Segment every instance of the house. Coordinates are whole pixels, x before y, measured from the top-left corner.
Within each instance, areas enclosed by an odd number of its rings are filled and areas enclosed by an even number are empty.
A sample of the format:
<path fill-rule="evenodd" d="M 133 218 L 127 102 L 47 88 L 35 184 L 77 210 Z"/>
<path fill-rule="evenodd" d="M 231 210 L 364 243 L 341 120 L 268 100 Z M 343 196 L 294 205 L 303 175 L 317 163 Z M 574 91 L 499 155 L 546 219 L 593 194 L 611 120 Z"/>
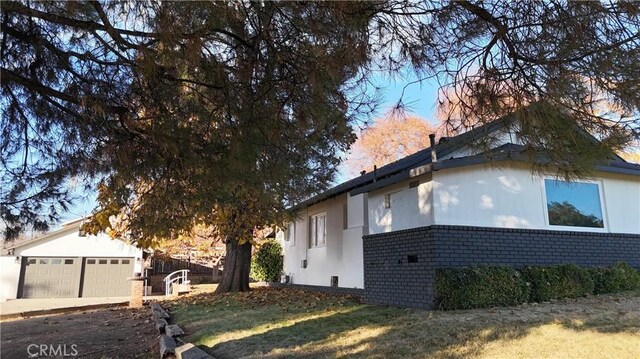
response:
<path fill-rule="evenodd" d="M 583 266 L 610 265 L 623 260 L 640 269 L 640 165 L 628 163 L 616 155 L 594 169 L 595 178 L 568 182 L 554 176 L 533 173 L 517 134 L 517 129 L 506 119 L 480 127 L 455 137 L 441 139 L 437 145 L 433 137 L 429 148 L 341 184 L 294 207 L 298 217 L 279 234 L 284 250 L 284 271 L 289 284 L 325 290 L 361 292 L 367 302 L 412 307 L 430 308 L 435 295 L 435 273 L 438 268 L 457 267 L 478 264 L 521 266 L 572 263 Z M 489 135 L 494 145 L 483 151 L 468 145 Z"/>
<path fill-rule="evenodd" d="M 127 278 L 142 272 L 142 251 L 134 246 L 123 241 L 111 239 L 106 234 L 92 235 L 84 235 L 80 230 L 82 219 L 78 219 L 62 225 L 60 229 L 48 233 L 39 237 L 7 247 L 10 255 L 0 257 L 2 289 L 0 300 L 22 298 L 91 297 L 126 296 L 130 295 L 130 282 Z"/>

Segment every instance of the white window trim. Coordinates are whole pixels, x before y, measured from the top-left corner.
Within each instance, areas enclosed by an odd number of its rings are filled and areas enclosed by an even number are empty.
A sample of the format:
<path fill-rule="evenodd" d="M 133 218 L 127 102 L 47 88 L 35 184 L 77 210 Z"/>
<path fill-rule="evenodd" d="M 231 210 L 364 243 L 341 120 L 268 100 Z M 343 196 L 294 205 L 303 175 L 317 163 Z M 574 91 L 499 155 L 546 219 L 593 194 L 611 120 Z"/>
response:
<path fill-rule="evenodd" d="M 545 180 L 565 181 L 552 176 L 543 176 L 541 180 L 542 196 L 542 207 L 544 220 L 546 228 L 554 230 L 580 232 L 599 232 L 606 233 L 610 232 L 609 228 L 607 208 L 605 204 L 605 197 L 603 189 L 603 184 L 601 180 L 583 180 L 569 181 L 572 182 L 594 184 L 598 185 L 598 190 L 603 222 L 603 228 L 591 227 L 565 226 L 550 224 L 546 192 Z"/>
<path fill-rule="evenodd" d="M 320 212 L 309 216 L 308 231 L 309 235 L 308 248 L 311 249 L 322 248 L 326 246 L 327 238 L 327 217 L 326 212 Z M 311 221 L 316 220 L 314 219 L 319 217 L 324 217 L 324 243 L 321 245 L 314 245 L 313 241 L 313 235 L 311 231 Z M 317 229 L 317 225 L 316 223 L 316 227 Z M 317 238 L 316 241 L 317 243 Z"/>

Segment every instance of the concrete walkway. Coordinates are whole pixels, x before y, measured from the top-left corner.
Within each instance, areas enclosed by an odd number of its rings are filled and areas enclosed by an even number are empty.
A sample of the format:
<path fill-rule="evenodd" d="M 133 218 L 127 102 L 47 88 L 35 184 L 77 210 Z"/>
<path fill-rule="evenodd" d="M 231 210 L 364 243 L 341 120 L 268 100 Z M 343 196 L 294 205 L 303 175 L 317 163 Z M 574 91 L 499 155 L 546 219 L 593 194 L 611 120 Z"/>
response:
<path fill-rule="evenodd" d="M 58 311 L 64 309 L 68 309 L 72 310 L 76 308 L 80 309 L 84 307 L 117 305 L 128 303 L 130 297 L 108 297 L 86 298 L 56 298 L 34 299 L 19 299 L 9 300 L 0 304 L 0 315 L 3 317 L 29 313 L 34 312 Z"/>

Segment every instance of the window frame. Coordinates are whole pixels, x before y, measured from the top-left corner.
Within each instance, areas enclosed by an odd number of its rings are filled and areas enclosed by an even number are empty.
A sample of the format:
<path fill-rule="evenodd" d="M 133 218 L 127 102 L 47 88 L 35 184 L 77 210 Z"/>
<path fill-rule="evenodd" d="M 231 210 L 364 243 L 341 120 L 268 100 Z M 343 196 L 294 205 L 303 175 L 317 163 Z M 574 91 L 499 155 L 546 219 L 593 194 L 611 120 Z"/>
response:
<path fill-rule="evenodd" d="M 392 193 L 385 193 L 383 199 L 383 208 L 386 209 L 390 209 L 392 205 L 392 201 L 391 197 Z"/>
<path fill-rule="evenodd" d="M 284 241 L 290 244 L 290 246 L 295 246 L 295 237 L 296 227 L 295 222 L 290 222 L 286 224 L 284 234 Z M 291 238 L 290 236 L 291 233 Z"/>
<path fill-rule="evenodd" d="M 326 246 L 327 238 L 327 217 L 326 212 L 322 212 L 309 216 L 309 243 L 308 245 L 309 249 L 321 248 Z M 319 242 L 317 236 L 317 227 L 318 229 L 317 220 L 320 216 L 324 218 L 324 231 L 323 236 L 324 236 L 322 244 L 318 244 Z"/>
<path fill-rule="evenodd" d="M 609 232 L 608 214 L 605 203 L 605 196 L 603 188 L 603 184 L 601 180 L 592 180 L 584 179 L 573 181 L 567 181 L 551 176 L 545 176 L 541 178 L 542 194 L 542 205 L 543 209 L 545 226 L 549 229 L 579 232 L 602 232 L 606 233 Z M 546 180 L 558 181 L 562 182 L 573 183 L 593 184 L 597 185 L 598 191 L 598 198 L 602 215 L 603 227 L 587 227 L 571 226 L 550 224 L 546 186 Z"/>

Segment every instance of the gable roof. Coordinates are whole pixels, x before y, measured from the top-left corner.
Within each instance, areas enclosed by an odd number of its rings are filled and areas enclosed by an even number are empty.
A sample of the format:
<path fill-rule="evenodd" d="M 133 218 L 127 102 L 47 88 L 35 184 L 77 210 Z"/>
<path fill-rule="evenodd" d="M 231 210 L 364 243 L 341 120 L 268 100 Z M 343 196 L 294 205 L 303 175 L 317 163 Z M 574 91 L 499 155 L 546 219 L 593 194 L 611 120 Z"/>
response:
<path fill-rule="evenodd" d="M 68 232 L 72 230 L 79 230 L 82 224 L 82 220 L 85 218 L 80 218 L 67 222 L 63 223 L 59 229 L 48 232 L 40 236 L 36 237 L 32 239 L 21 241 L 6 247 L 7 250 L 17 248 L 47 239 L 49 239 L 54 236 L 63 233 Z"/>
<path fill-rule="evenodd" d="M 495 161 L 509 160 L 524 161 L 530 160 L 523 154 L 524 146 L 511 143 L 507 143 L 482 153 L 456 158 L 441 159 L 479 140 L 483 137 L 505 128 L 514 120 L 514 116 L 506 116 L 456 136 L 441 138 L 435 148 L 437 160 L 434 164 L 431 160 L 431 146 L 415 153 L 370 172 L 337 185 L 296 205 L 292 209 L 301 209 L 348 192 L 352 196 L 388 186 L 398 182 L 430 172 L 442 169 L 469 166 Z M 608 162 L 595 166 L 595 170 L 599 171 L 635 175 L 640 175 L 640 165 L 629 163 L 614 153 Z M 591 138 L 595 142 L 599 141 L 585 130 L 579 129 L 581 133 Z"/>

